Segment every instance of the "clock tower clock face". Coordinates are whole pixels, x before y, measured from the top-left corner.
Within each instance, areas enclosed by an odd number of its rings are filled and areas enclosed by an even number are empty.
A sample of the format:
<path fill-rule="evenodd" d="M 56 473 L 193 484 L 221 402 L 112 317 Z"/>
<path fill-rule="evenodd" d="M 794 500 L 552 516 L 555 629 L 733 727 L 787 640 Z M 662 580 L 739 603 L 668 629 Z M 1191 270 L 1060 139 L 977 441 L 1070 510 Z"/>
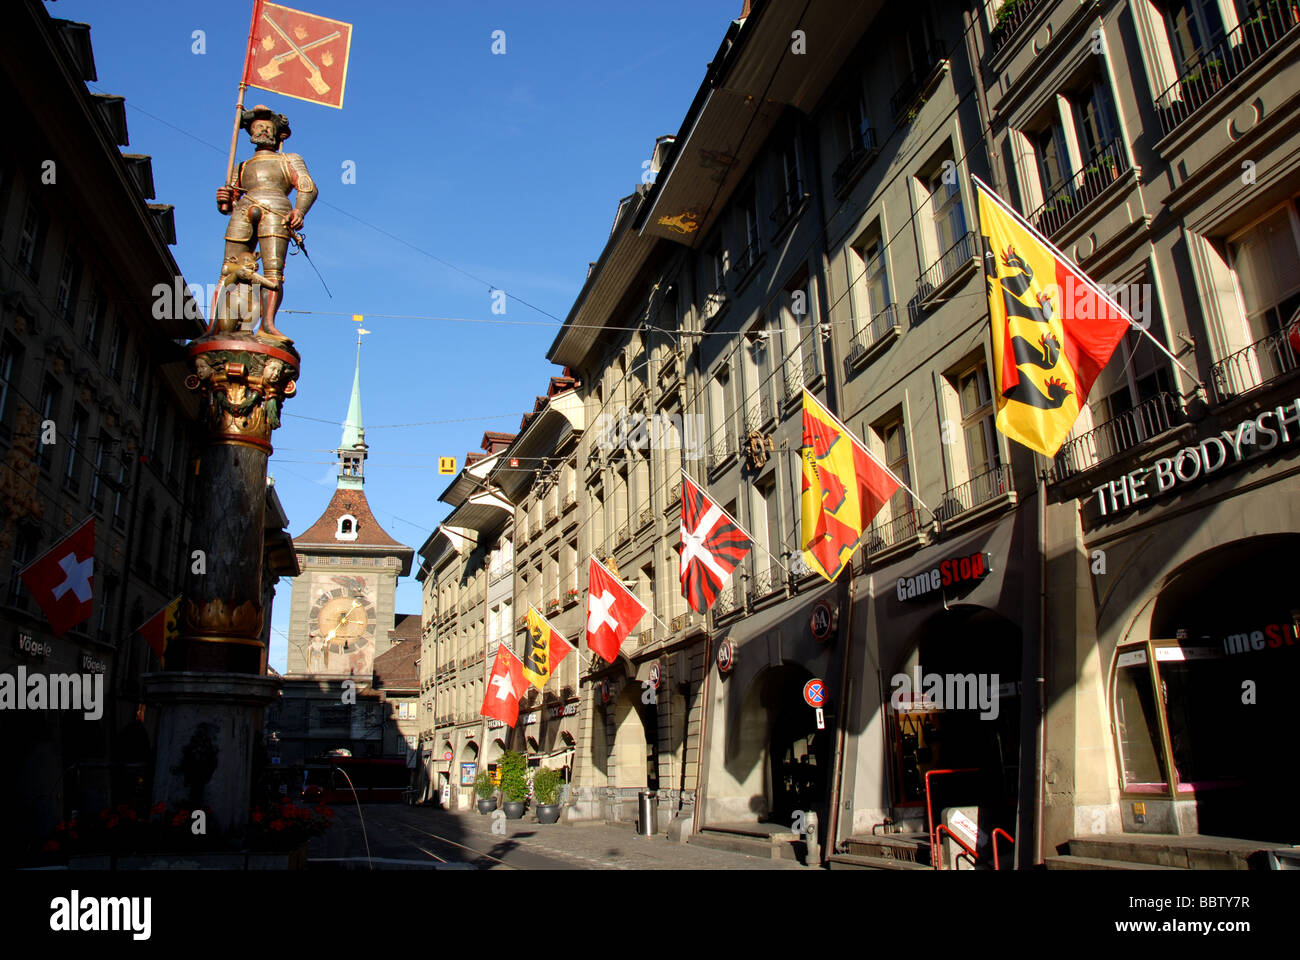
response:
<path fill-rule="evenodd" d="M 366 675 L 372 673 L 375 648 L 376 610 L 371 589 L 362 577 L 333 577 L 319 585 L 308 618 L 309 639 L 307 673 Z"/>

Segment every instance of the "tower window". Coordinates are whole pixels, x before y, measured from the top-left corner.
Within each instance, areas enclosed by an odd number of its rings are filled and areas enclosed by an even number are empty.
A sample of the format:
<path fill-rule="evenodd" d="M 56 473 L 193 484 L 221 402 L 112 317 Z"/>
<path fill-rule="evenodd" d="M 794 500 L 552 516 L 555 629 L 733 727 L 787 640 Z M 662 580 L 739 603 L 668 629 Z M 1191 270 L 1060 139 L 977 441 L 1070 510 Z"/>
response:
<path fill-rule="evenodd" d="M 355 540 L 357 537 L 357 527 L 356 518 L 350 514 L 345 514 L 338 519 L 338 526 L 336 532 L 336 539 L 343 540 Z"/>

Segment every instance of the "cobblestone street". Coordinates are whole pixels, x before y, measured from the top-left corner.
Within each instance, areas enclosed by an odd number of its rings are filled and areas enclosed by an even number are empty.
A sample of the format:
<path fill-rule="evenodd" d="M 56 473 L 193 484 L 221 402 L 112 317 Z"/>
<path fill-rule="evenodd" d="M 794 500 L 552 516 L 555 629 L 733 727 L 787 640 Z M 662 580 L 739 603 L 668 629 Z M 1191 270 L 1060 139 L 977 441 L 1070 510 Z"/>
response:
<path fill-rule="evenodd" d="M 335 826 L 309 847 L 309 868 L 327 868 L 341 864 L 366 870 L 366 839 L 377 869 L 392 868 L 569 869 L 673 870 L 807 869 L 792 861 L 766 859 L 672 842 L 661 836 L 641 837 L 629 826 L 596 823 L 580 825 L 539 825 L 529 813 L 520 821 L 501 820 L 505 834 L 493 834 L 493 819 L 473 812 L 456 813 L 434 808 L 371 804 L 362 807 L 365 825 L 364 836 L 355 806 L 335 807 Z"/>

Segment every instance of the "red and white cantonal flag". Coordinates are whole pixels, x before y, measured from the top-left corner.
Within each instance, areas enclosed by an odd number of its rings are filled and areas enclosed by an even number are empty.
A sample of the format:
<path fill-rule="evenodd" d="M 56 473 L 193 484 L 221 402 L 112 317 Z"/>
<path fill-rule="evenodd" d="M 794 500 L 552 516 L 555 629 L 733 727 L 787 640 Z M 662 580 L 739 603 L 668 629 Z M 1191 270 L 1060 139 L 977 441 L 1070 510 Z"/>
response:
<path fill-rule="evenodd" d="M 526 689 L 522 662 L 502 643 L 499 647 L 494 661 L 480 715 L 500 720 L 512 728 L 517 724 L 520 698 Z"/>
<path fill-rule="evenodd" d="M 93 560 L 95 544 L 95 528 L 93 515 L 50 550 L 21 571 L 20 576 L 27 589 L 45 613 L 56 636 L 60 636 L 90 617 L 93 609 Z"/>
<path fill-rule="evenodd" d="M 714 602 L 722 585 L 751 549 L 751 539 L 728 514 L 687 477 L 683 474 L 680 541 L 680 562 L 682 592 L 692 610 L 703 615 Z"/>
<path fill-rule="evenodd" d="M 587 646 L 606 661 L 614 662 L 623 641 L 636 626 L 647 611 L 646 607 L 635 595 L 631 593 L 609 569 L 592 557 L 590 561 L 587 606 Z"/>

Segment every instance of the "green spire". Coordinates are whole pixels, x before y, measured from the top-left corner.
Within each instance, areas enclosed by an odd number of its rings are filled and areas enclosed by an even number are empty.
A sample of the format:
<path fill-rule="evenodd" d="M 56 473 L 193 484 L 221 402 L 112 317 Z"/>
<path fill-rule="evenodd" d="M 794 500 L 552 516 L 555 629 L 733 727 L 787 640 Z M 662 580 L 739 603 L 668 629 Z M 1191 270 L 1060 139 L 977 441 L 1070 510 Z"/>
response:
<path fill-rule="evenodd" d="M 347 417 L 344 425 L 341 443 L 339 449 L 339 465 L 338 488 L 360 489 L 364 482 L 362 463 L 367 456 L 367 451 L 361 409 L 360 374 L 360 336 L 363 331 L 358 331 L 356 366 Z"/>

